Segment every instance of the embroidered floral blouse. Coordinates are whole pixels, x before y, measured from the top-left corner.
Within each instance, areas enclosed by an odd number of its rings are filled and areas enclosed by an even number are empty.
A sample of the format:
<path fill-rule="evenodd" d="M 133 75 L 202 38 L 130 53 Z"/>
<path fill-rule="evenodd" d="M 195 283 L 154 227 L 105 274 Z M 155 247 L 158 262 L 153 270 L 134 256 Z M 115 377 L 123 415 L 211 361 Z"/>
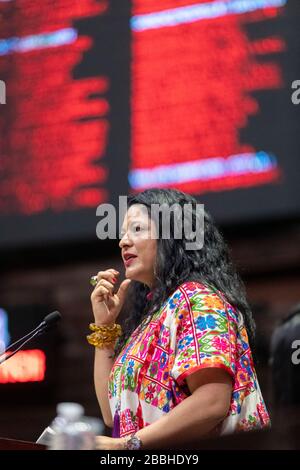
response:
<path fill-rule="evenodd" d="M 114 364 L 109 379 L 109 398 L 111 410 L 114 417 L 114 436 L 125 436 L 156 421 L 170 411 L 190 394 L 186 382 L 187 376 L 202 368 L 213 367 L 224 368 L 233 378 L 233 388 L 230 407 L 227 416 L 220 425 L 220 434 L 266 427 L 271 424 L 258 383 L 249 346 L 247 334 L 241 313 L 231 306 L 221 294 L 202 284 L 195 282 L 185 282 L 172 294 L 158 312 L 153 315 L 150 323 L 142 322 L 129 338 Z"/>

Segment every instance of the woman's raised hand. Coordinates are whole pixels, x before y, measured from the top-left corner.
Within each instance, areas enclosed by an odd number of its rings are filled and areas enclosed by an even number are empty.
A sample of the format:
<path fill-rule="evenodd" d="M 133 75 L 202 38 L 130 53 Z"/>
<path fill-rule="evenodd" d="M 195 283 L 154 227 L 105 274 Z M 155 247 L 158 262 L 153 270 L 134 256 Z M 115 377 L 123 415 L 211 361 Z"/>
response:
<path fill-rule="evenodd" d="M 114 269 L 110 269 L 98 272 L 97 277 L 98 281 L 91 295 L 92 307 L 95 319 L 95 323 L 98 325 L 109 325 L 115 323 L 116 320 L 120 312 L 126 297 L 127 290 L 131 281 L 130 279 L 125 279 L 120 285 L 118 291 L 114 293 L 115 286 L 119 272 Z"/>

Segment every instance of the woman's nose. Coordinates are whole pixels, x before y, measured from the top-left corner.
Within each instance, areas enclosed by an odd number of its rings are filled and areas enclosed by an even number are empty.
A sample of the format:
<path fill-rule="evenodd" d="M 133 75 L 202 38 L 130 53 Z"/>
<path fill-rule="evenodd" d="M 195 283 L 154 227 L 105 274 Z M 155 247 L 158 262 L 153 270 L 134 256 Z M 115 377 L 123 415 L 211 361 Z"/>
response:
<path fill-rule="evenodd" d="M 119 243 L 119 247 L 122 248 L 126 246 L 128 246 L 132 245 L 132 241 L 129 239 L 127 234 L 124 234 Z"/>

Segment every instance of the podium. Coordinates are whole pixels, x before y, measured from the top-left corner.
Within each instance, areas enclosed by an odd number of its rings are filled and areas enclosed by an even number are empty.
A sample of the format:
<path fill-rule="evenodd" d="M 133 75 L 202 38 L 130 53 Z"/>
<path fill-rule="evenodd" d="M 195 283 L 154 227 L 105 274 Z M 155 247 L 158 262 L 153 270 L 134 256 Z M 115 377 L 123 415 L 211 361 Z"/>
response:
<path fill-rule="evenodd" d="M 300 434 L 300 429 L 298 428 L 288 434 L 286 431 L 280 432 L 272 430 L 246 432 L 238 434 L 234 434 L 217 438 L 206 439 L 198 440 L 187 445 L 183 446 L 171 446 L 171 450 L 258 450 L 300 450 L 300 441 L 298 437 Z M 12 451 L 16 450 L 43 451 L 48 448 L 44 445 L 31 442 L 5 438 L 0 438 L 0 451 L 5 450 Z M 170 446 L 169 448 L 164 450 L 170 450 Z"/>
<path fill-rule="evenodd" d="M 10 450 L 8 451 L 17 450 L 31 450 L 29 451 L 36 450 L 46 450 L 46 446 L 32 442 L 25 441 L 12 439 L 4 438 L 0 438 L 0 450 Z"/>
<path fill-rule="evenodd" d="M 239 450 L 300 450 L 300 409 L 296 408 L 288 409 L 284 409 L 284 416 L 280 411 L 275 418 L 271 429 L 259 430 L 248 432 L 242 432 L 219 437 L 213 437 L 194 440 L 185 445 L 169 446 L 167 450 Z M 0 438 L 0 450 L 6 450 L 11 451 L 18 450 L 25 451 L 23 450 L 36 451 L 47 450 L 47 446 L 33 442 L 5 438 Z"/>

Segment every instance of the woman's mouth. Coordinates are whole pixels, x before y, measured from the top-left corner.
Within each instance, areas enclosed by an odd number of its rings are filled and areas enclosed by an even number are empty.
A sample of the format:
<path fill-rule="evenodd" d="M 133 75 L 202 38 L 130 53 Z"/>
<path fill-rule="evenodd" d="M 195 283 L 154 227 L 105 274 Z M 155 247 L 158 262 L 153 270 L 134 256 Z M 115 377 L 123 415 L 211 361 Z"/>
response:
<path fill-rule="evenodd" d="M 127 267 L 131 265 L 137 257 L 138 256 L 133 255 L 129 255 L 125 257 L 124 258 L 124 263 L 125 267 Z"/>

